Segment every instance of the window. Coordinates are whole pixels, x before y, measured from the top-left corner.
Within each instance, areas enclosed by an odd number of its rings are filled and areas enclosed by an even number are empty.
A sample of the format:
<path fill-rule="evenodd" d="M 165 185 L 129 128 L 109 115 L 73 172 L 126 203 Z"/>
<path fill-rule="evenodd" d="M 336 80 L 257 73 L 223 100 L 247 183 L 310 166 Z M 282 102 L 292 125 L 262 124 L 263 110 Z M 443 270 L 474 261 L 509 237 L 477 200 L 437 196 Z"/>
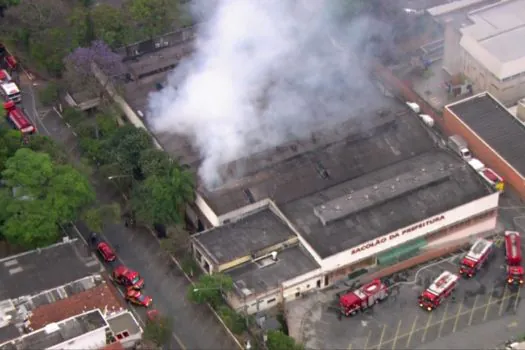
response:
<path fill-rule="evenodd" d="M 267 304 L 270 304 L 276 301 L 276 298 L 271 298 L 273 299 L 269 299 L 267 302 Z"/>
<path fill-rule="evenodd" d="M 310 286 L 309 283 L 306 287 L 307 289 L 311 287 Z"/>
<path fill-rule="evenodd" d="M 301 294 L 299 291 L 295 293 L 295 297 L 297 298 L 300 297 L 300 293 Z"/>

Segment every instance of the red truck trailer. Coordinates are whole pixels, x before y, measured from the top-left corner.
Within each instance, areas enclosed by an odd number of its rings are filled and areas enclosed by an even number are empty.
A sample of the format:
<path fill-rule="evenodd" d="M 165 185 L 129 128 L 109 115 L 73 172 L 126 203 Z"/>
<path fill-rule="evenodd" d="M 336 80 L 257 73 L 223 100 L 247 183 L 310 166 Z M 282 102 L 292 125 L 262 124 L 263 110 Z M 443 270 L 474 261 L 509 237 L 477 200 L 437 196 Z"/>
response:
<path fill-rule="evenodd" d="M 459 278 L 460 277 L 448 271 L 444 271 L 419 297 L 419 306 L 429 311 L 436 309 L 444 300 L 446 298 L 453 292 L 457 285 Z"/>
<path fill-rule="evenodd" d="M 22 134 L 27 135 L 33 134 L 36 132 L 36 128 L 30 123 L 30 120 L 21 109 L 17 108 L 13 100 L 8 102 L 4 103 L 4 108 L 8 114 L 6 116 L 9 123 L 14 128 L 20 131 Z"/>
<path fill-rule="evenodd" d="M 358 288 L 358 289 L 340 296 L 339 301 L 341 313 L 347 316 L 352 316 L 359 312 L 371 307 L 378 302 L 388 298 L 388 289 L 386 285 L 379 280 L 375 280 Z"/>
<path fill-rule="evenodd" d="M 523 277 L 524 271 L 522 264 L 522 260 L 521 243 L 520 234 L 515 231 L 505 231 L 505 247 L 506 251 L 507 273 L 507 283 L 512 285 L 517 284 L 521 285 L 524 281 Z"/>
<path fill-rule="evenodd" d="M 465 257 L 461 261 L 460 265 L 459 272 L 463 277 L 470 278 L 474 276 L 488 260 L 493 250 L 493 242 L 485 239 L 480 238 L 474 243 L 469 251 Z"/>

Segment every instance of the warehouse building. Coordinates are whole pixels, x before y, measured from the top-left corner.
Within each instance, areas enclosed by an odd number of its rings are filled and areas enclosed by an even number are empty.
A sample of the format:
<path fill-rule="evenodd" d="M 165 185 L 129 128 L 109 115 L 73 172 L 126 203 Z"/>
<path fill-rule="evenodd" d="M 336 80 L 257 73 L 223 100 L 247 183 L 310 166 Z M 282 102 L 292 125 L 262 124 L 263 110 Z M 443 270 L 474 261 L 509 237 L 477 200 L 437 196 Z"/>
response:
<path fill-rule="evenodd" d="M 225 273 L 232 277 L 235 288 L 228 298 L 233 307 L 251 313 L 263 310 L 284 301 L 290 301 L 310 291 L 327 287 L 359 271 L 388 266 L 436 247 L 466 241 L 475 235 L 495 229 L 499 193 L 491 190 L 470 166 L 433 142 L 422 123 L 403 107 L 391 102 L 388 108 L 366 114 L 366 124 L 359 125 L 354 121 L 306 140 L 296 142 L 243 161 L 242 167 L 249 174 L 214 191 L 199 190 L 199 197 L 209 210 L 206 214 L 213 227 L 192 236 L 192 248 L 195 258 L 207 273 Z"/>
<path fill-rule="evenodd" d="M 461 135 L 468 143 L 470 149 L 476 157 L 503 177 L 506 183 L 519 193 L 521 197 L 525 199 L 525 144 L 523 140 L 525 136 L 525 124 L 518 118 L 514 116 L 495 98 L 489 93 L 482 93 L 446 106 L 444 112 L 445 126 L 449 133 Z M 517 107 L 517 114 L 525 118 L 525 108 L 521 102 Z"/>
<path fill-rule="evenodd" d="M 427 10 L 439 22 L 445 27 L 443 68 L 451 76 L 462 75 L 469 80 L 475 93 L 488 91 L 506 105 L 513 104 L 519 99 L 525 96 L 525 47 L 522 43 L 525 36 L 525 0 L 461 0 Z"/>

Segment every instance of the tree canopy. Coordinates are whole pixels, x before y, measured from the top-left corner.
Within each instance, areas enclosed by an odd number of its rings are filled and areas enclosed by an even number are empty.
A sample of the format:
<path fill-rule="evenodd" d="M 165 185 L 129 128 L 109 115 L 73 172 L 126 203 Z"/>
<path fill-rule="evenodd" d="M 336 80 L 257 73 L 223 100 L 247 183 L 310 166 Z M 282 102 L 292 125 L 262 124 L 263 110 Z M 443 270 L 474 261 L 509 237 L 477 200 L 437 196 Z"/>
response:
<path fill-rule="evenodd" d="M 280 331 L 274 330 L 270 330 L 267 335 L 268 335 L 267 341 L 266 343 L 268 350 L 304 350 L 304 346 L 297 344 L 293 338 L 288 336 Z"/>
<path fill-rule="evenodd" d="M 208 303 L 215 307 L 219 305 L 222 301 L 222 294 L 231 291 L 233 288 L 233 282 L 230 276 L 222 274 L 212 274 L 214 275 L 203 274 L 199 279 L 195 285 L 190 285 L 188 289 L 188 298 L 193 302 L 199 304 Z"/>
<path fill-rule="evenodd" d="M 92 202 L 95 197 L 94 192 L 87 179 L 79 172 L 69 165 L 55 164 L 48 154 L 34 151 L 28 148 L 21 148 L 5 162 L 5 169 L 1 172 L 5 187 L 2 192 L 3 216 L 2 233 L 9 242 L 29 248 L 46 245 L 55 242 L 58 234 L 57 224 L 62 224 L 76 219 L 84 207 Z"/>
<path fill-rule="evenodd" d="M 164 33 L 170 30 L 176 22 L 179 17 L 180 11 L 179 4 L 179 0 L 128 0 L 128 6 L 131 16 L 137 23 L 147 37 L 151 38 Z"/>
<path fill-rule="evenodd" d="M 172 319 L 167 317 L 162 316 L 158 316 L 155 320 L 148 320 L 144 329 L 144 340 L 152 342 L 159 347 L 169 344 L 171 336 L 173 324 Z"/>
<path fill-rule="evenodd" d="M 138 219 L 148 224 L 161 223 L 167 225 L 182 223 L 185 210 L 185 204 L 193 200 L 194 192 L 194 188 L 193 175 L 187 171 L 177 166 L 173 166 L 166 175 L 153 175 L 148 177 L 133 189 L 131 205 L 134 212 Z"/>

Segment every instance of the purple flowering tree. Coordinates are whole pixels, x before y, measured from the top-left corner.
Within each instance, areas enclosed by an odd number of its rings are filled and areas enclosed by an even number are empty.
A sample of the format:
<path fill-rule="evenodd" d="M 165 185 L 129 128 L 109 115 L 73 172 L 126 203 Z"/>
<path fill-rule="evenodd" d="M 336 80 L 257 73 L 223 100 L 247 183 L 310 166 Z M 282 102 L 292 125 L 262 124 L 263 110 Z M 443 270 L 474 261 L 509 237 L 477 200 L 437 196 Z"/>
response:
<path fill-rule="evenodd" d="M 121 56 L 113 52 L 109 46 L 104 42 L 100 40 L 92 41 L 90 47 L 79 47 L 66 57 L 65 61 L 66 71 L 66 78 L 73 89 L 79 88 L 79 92 L 87 88 L 97 95 L 101 95 L 105 88 L 97 79 L 93 73 L 92 67 L 94 63 L 106 77 L 108 82 L 114 82 L 116 77 L 122 75 L 125 71 Z"/>

